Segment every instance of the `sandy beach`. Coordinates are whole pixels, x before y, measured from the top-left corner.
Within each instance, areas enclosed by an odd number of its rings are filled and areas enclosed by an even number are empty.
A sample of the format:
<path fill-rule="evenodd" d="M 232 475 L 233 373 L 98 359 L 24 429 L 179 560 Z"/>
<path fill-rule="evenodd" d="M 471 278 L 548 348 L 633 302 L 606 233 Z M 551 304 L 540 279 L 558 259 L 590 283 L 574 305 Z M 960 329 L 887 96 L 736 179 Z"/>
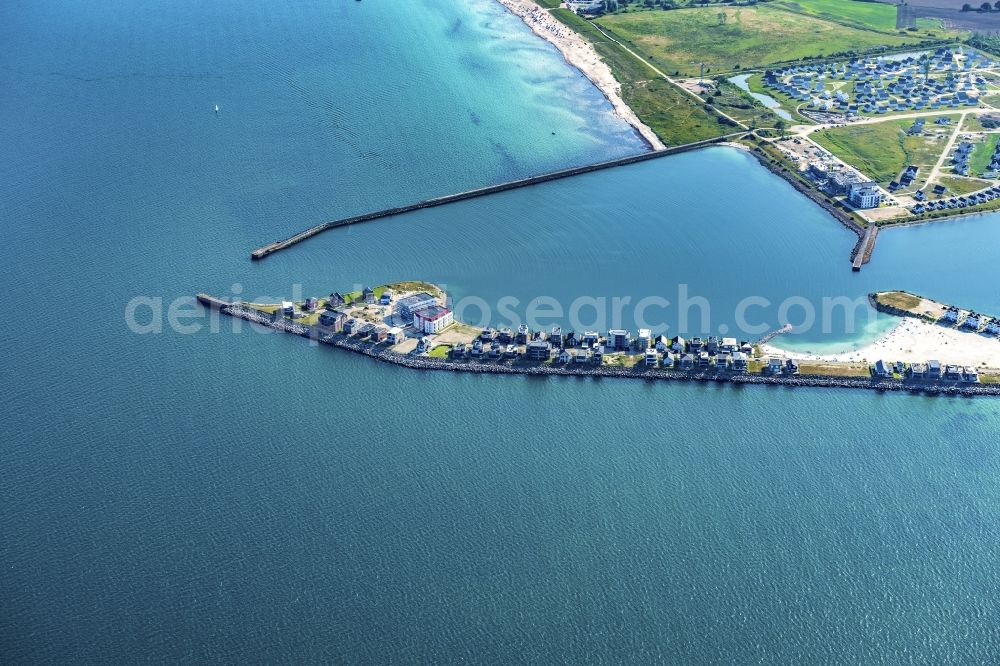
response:
<path fill-rule="evenodd" d="M 912 318 L 906 318 L 869 345 L 858 349 L 832 354 L 814 354 L 788 351 L 774 345 L 764 345 L 761 350 L 765 355 L 778 356 L 802 360 L 848 362 L 864 361 L 873 362 L 879 359 L 890 361 L 919 362 L 935 359 L 943 363 L 984 368 L 1000 368 L 1000 341 L 995 337 L 941 326 Z"/>
<path fill-rule="evenodd" d="M 576 33 L 554 18 L 548 12 L 529 0 L 496 0 L 510 11 L 521 18 L 532 30 L 535 34 L 549 41 L 561 52 L 568 63 L 579 70 L 602 91 L 613 107 L 616 114 L 634 127 L 653 149 L 661 149 L 665 146 L 651 129 L 643 123 L 623 100 L 621 96 L 620 86 L 609 68 L 600 58 L 592 46 Z"/>

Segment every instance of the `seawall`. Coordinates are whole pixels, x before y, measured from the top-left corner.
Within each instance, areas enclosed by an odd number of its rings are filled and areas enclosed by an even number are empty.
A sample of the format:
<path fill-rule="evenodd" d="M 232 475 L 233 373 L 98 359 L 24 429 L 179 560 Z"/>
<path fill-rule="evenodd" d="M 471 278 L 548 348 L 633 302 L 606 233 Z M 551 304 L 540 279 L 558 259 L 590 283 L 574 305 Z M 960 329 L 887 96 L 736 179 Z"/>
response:
<path fill-rule="evenodd" d="M 370 221 L 423 209 L 471 199 L 601 170 L 633 164 L 703 148 L 724 141 L 729 136 L 723 136 L 675 147 L 642 153 L 635 155 L 578 167 L 574 167 L 508 182 L 429 199 L 402 206 L 390 208 L 332 221 L 322 223 L 298 233 L 284 240 L 277 241 L 254 250 L 251 254 L 252 260 L 260 260 L 274 253 L 292 246 L 329 229 Z"/>
<path fill-rule="evenodd" d="M 858 239 L 851 252 L 850 259 L 856 270 L 869 261 L 877 238 L 877 227 L 874 227 L 870 237 L 866 236 L 866 227 L 862 227 L 856 220 L 842 209 L 833 204 L 829 203 L 824 195 L 815 189 L 802 182 L 784 166 L 766 154 L 757 146 L 748 151 L 766 168 L 790 184 L 797 190 L 832 215 L 838 222 L 857 235 Z M 860 255 L 861 261 L 856 263 Z"/>

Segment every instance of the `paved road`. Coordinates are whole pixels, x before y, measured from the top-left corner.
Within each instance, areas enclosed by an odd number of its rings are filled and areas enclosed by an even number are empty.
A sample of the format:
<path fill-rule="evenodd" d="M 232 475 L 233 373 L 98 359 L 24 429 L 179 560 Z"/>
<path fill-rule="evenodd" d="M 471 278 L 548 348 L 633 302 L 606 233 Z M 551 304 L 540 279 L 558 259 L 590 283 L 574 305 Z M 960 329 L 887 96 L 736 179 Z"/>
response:
<path fill-rule="evenodd" d="M 829 123 L 813 125 L 794 125 L 788 131 L 803 137 L 816 131 L 843 125 L 850 126 L 872 124 L 893 120 L 937 116 L 948 114 L 960 113 L 964 121 L 965 116 L 984 114 L 998 111 L 996 107 L 989 106 L 982 108 L 968 109 L 963 111 L 948 109 L 943 109 L 868 117 L 846 123 Z"/>
<path fill-rule="evenodd" d="M 964 123 L 968 113 L 963 113 L 956 124 L 956 128 L 952 133 L 941 155 L 929 173 L 927 179 L 927 183 L 933 183 L 940 171 L 940 170 L 951 151 Z"/>

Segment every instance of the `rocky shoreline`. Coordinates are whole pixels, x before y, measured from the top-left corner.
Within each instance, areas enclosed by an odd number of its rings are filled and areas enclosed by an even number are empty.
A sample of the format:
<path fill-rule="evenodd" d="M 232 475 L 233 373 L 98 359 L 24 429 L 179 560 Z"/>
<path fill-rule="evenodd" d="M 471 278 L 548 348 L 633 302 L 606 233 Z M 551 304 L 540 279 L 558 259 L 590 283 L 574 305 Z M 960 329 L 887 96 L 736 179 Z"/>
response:
<path fill-rule="evenodd" d="M 472 359 L 450 360 L 393 352 L 384 345 L 359 340 L 340 334 L 332 336 L 318 334 L 314 328 L 281 320 L 273 320 L 265 314 L 241 306 L 227 306 L 219 308 L 222 313 L 244 319 L 265 326 L 315 340 L 320 343 L 364 355 L 375 360 L 412 369 L 489 374 L 511 374 L 535 376 L 583 376 L 693 382 L 708 382 L 744 385 L 862 389 L 881 391 L 900 391 L 947 396 L 983 396 L 1000 397 L 1000 385 L 934 383 L 860 377 L 846 377 L 811 375 L 789 375 L 776 376 L 746 373 L 650 368 L 639 365 L 634 367 L 579 365 L 546 365 L 513 360 L 482 361 Z"/>
<path fill-rule="evenodd" d="M 786 167 L 777 162 L 758 148 L 748 150 L 759 162 L 764 167 L 787 182 L 798 191 L 808 197 L 815 203 L 828 212 L 840 223 L 858 236 L 858 240 L 851 252 L 850 259 L 852 263 L 861 250 L 864 239 L 865 229 L 855 220 L 841 209 L 834 205 L 829 203 L 821 193 L 798 180 Z M 870 247 L 864 261 L 866 264 L 872 252 Z"/>

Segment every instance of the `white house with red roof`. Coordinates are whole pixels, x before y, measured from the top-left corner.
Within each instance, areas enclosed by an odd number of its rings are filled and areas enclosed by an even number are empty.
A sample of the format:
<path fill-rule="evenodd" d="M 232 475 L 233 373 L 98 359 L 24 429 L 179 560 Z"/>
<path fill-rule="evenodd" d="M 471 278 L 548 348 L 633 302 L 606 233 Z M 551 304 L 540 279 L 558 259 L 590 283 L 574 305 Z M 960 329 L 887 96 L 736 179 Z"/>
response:
<path fill-rule="evenodd" d="M 454 317 L 452 311 L 445 307 L 438 305 L 429 305 L 413 312 L 413 325 L 415 329 L 426 334 L 436 334 L 454 322 Z"/>

